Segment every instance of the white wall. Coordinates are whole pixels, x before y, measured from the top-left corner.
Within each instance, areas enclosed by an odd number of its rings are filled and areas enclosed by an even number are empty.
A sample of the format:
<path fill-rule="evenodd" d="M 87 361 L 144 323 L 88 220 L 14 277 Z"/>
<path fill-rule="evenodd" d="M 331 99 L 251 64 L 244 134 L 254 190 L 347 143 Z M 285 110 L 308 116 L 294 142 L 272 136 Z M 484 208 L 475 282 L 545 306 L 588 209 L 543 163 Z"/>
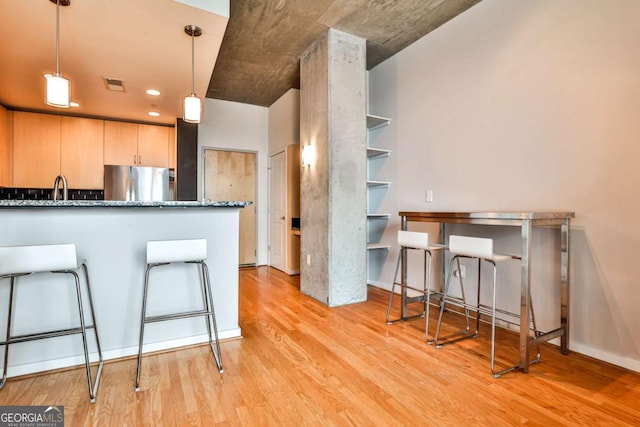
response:
<path fill-rule="evenodd" d="M 374 144 L 394 150 L 380 171 L 380 177 L 394 181 L 379 210 L 394 213 L 383 238 L 394 246 L 398 210 L 569 210 L 577 212 L 571 228 L 571 349 L 606 361 L 640 371 L 640 309 L 636 252 L 640 244 L 640 192 L 638 164 L 640 157 L 640 25 L 640 3 L 636 0 L 543 0 L 531 1 L 485 0 L 370 71 L 370 112 L 392 118 L 392 124 L 380 132 Z M 554 278 L 559 273 L 554 252 L 558 240 L 550 230 L 535 233 L 533 258 L 553 264 L 550 269 L 534 272 L 534 292 L 543 292 L 550 301 L 539 304 L 544 323 L 559 319 L 556 307 L 557 289 L 546 285 L 545 277 Z M 466 228 L 462 231 L 496 235 L 498 247 L 517 247 L 517 238 L 504 231 Z M 389 253 L 378 280 L 388 285 L 391 281 L 396 250 Z M 518 281 L 517 267 L 500 278 Z M 434 190 L 434 202 L 425 204 L 426 189 Z"/>
<path fill-rule="evenodd" d="M 269 127 L 269 156 L 273 155 L 285 150 L 287 145 L 295 144 L 299 144 L 300 138 L 300 91 L 297 89 L 290 89 L 269 107 L 268 119 Z"/>
<path fill-rule="evenodd" d="M 203 150 L 208 148 L 230 150 L 257 152 L 257 196 L 256 209 L 257 227 L 257 265 L 267 265 L 268 226 L 268 109 L 264 107 L 214 99 L 205 98 L 203 116 L 203 120 L 198 129 L 198 193 L 200 200 L 203 196 Z"/>

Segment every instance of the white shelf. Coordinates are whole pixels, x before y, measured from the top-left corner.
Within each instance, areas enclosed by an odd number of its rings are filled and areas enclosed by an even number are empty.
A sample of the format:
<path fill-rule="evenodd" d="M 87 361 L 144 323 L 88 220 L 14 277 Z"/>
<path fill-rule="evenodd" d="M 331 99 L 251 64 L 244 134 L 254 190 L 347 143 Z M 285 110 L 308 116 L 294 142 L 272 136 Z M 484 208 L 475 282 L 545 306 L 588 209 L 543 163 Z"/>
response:
<path fill-rule="evenodd" d="M 386 181 L 378 181 L 368 180 L 367 182 L 367 186 L 370 187 L 389 187 L 391 183 Z"/>
<path fill-rule="evenodd" d="M 366 118 L 367 124 L 367 129 L 370 130 L 376 129 L 387 125 L 390 123 L 391 119 L 379 116 L 367 114 Z"/>
<path fill-rule="evenodd" d="M 376 214 L 367 214 L 367 218 L 372 219 L 389 219 L 391 216 L 391 214 L 383 214 L 380 213 Z"/>
<path fill-rule="evenodd" d="M 367 250 L 390 250 L 390 245 L 379 244 L 375 243 L 377 244 L 367 244 Z"/>
<path fill-rule="evenodd" d="M 385 157 L 389 157 L 392 150 L 376 148 L 371 147 L 367 147 L 367 155 L 368 159 L 380 158 Z"/>

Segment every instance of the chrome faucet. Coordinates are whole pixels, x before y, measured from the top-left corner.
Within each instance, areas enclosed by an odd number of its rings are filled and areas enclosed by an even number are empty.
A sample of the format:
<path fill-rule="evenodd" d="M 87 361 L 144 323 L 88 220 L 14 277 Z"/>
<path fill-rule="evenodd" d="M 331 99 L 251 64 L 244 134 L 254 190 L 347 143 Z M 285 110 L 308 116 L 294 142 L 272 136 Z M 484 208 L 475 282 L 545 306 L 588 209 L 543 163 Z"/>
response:
<path fill-rule="evenodd" d="M 54 186 L 52 192 L 52 199 L 54 200 L 58 200 L 59 198 L 59 187 L 60 181 L 62 181 L 63 189 L 63 199 L 61 200 L 68 200 L 68 187 L 66 178 L 64 175 L 60 175 L 55 178 Z"/>

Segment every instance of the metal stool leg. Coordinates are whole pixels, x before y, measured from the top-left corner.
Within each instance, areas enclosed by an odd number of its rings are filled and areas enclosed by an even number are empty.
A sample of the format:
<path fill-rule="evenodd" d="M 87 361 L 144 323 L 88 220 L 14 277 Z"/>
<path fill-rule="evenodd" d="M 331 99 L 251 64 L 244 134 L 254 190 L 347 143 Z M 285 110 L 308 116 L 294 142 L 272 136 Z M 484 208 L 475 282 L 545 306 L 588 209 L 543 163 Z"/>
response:
<path fill-rule="evenodd" d="M 493 264 L 494 272 L 493 297 L 492 300 L 492 323 L 491 352 L 491 371 L 494 378 L 498 378 L 504 374 L 515 370 L 519 368 L 519 364 L 509 367 L 497 372 L 495 370 L 495 348 L 496 310 L 497 312 L 496 303 L 496 267 L 495 262 L 487 260 Z M 531 320 L 527 319 L 527 324 L 532 323 L 534 335 L 538 336 L 538 333 L 530 290 L 529 291 L 528 297 L 531 310 Z M 531 364 L 539 363 L 541 359 L 540 345 L 536 344 L 536 357 L 528 362 Z M 522 319 L 520 319 L 521 323 Z"/>
<path fill-rule="evenodd" d="M 432 292 L 432 258 L 433 256 L 430 250 L 424 250 L 424 276 L 423 280 L 425 285 L 425 339 L 428 344 L 433 344 L 434 340 L 429 338 L 429 331 L 430 305 L 431 297 L 434 292 Z"/>
<path fill-rule="evenodd" d="M 223 369 L 221 352 L 216 320 L 209 272 L 208 267 L 204 261 L 198 263 L 201 265 L 204 293 L 205 291 L 205 306 L 208 314 L 205 318 L 206 320 L 209 338 L 209 342 L 219 373 L 223 373 Z M 214 347 L 214 343 L 211 332 L 212 325 L 215 338 L 215 350 Z"/>
<path fill-rule="evenodd" d="M 401 246 L 398 256 L 394 275 L 390 297 L 386 317 L 386 321 L 389 325 L 403 319 L 402 318 L 402 313 L 400 318 L 396 319 L 390 320 L 390 314 L 392 306 L 395 293 L 395 288 L 398 283 L 397 282 L 398 271 L 399 271 L 401 261 L 403 252 L 406 252 L 406 248 L 402 247 Z"/>
<path fill-rule="evenodd" d="M 15 276 L 11 276 L 10 279 L 9 307 L 8 312 L 8 316 L 6 334 L 6 340 L 4 344 L 4 360 L 2 381 L 0 383 L 0 389 L 4 387 L 7 379 L 8 363 L 8 357 L 9 343 L 11 336 L 11 327 L 13 312 L 14 288 Z"/>
<path fill-rule="evenodd" d="M 84 323 L 83 316 L 81 318 L 81 325 L 84 331 L 83 337 L 87 370 L 87 374 L 91 403 L 95 402 L 100 382 L 104 362 L 102 354 L 94 308 L 91 290 L 91 286 L 86 262 L 82 262 L 82 269 L 84 273 L 87 289 L 87 293 L 92 323 L 92 327 L 90 326 L 94 331 L 98 356 L 98 367 L 95 379 L 92 387 L 90 363 L 86 342 L 86 329 L 83 323 Z M 79 282 L 78 282 L 78 297 L 81 302 Z M 75 274 L 77 281 L 77 275 Z"/>
<path fill-rule="evenodd" d="M 466 299 L 463 280 L 460 276 L 461 298 L 454 298 L 449 295 L 449 291 L 451 279 L 455 262 L 460 272 L 460 255 L 456 255 L 450 260 L 449 273 L 445 282 L 445 287 L 443 290 L 443 294 L 440 305 L 440 310 L 436 332 L 434 339 L 435 348 L 440 348 L 444 345 L 453 343 L 465 339 L 477 337 L 479 328 L 479 319 L 477 319 L 476 325 L 476 329 L 473 334 L 470 334 L 469 309 Z M 447 303 L 458 305 L 464 309 L 466 327 L 462 330 L 441 338 L 439 336 L 443 316 Z"/>
<path fill-rule="evenodd" d="M 145 320 L 146 316 L 146 308 L 148 288 L 149 278 L 150 269 L 156 265 L 147 264 L 145 275 L 143 290 L 143 297 L 140 329 L 139 344 L 139 348 L 137 361 L 137 365 L 135 386 L 135 390 L 137 393 L 140 389 L 139 385 L 140 383 L 141 364 L 143 341 Z"/>
<path fill-rule="evenodd" d="M 386 323 L 389 325 L 402 320 L 411 320 L 425 316 L 426 311 L 429 301 L 429 297 L 427 294 L 427 251 L 430 258 L 432 253 L 428 250 L 425 250 L 425 258 L 423 267 L 424 273 L 423 284 L 422 289 L 410 286 L 406 283 L 398 282 L 397 278 L 403 254 L 406 256 L 408 249 L 423 250 L 421 249 L 405 247 L 401 247 L 398 257 L 389 301 L 386 316 Z M 401 309 L 400 317 L 395 319 L 390 319 L 390 314 L 395 294 L 395 287 L 397 286 L 401 287 L 401 292 L 406 292 L 407 288 L 423 294 L 417 297 L 412 297 L 412 302 L 423 302 L 423 310 L 420 314 L 404 317 L 404 305 Z M 429 279 L 430 277 L 430 269 L 429 271 Z"/>

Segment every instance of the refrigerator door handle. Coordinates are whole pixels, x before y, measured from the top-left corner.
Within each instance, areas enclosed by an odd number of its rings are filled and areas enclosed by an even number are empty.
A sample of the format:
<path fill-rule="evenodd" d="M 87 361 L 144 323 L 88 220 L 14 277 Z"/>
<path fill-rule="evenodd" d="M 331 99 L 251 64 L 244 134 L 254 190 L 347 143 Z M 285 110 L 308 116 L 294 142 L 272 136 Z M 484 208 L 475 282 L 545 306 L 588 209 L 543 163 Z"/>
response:
<path fill-rule="evenodd" d="M 134 179 L 127 179 L 126 194 L 126 200 L 129 201 L 133 201 L 137 200 L 136 195 L 136 180 Z"/>

